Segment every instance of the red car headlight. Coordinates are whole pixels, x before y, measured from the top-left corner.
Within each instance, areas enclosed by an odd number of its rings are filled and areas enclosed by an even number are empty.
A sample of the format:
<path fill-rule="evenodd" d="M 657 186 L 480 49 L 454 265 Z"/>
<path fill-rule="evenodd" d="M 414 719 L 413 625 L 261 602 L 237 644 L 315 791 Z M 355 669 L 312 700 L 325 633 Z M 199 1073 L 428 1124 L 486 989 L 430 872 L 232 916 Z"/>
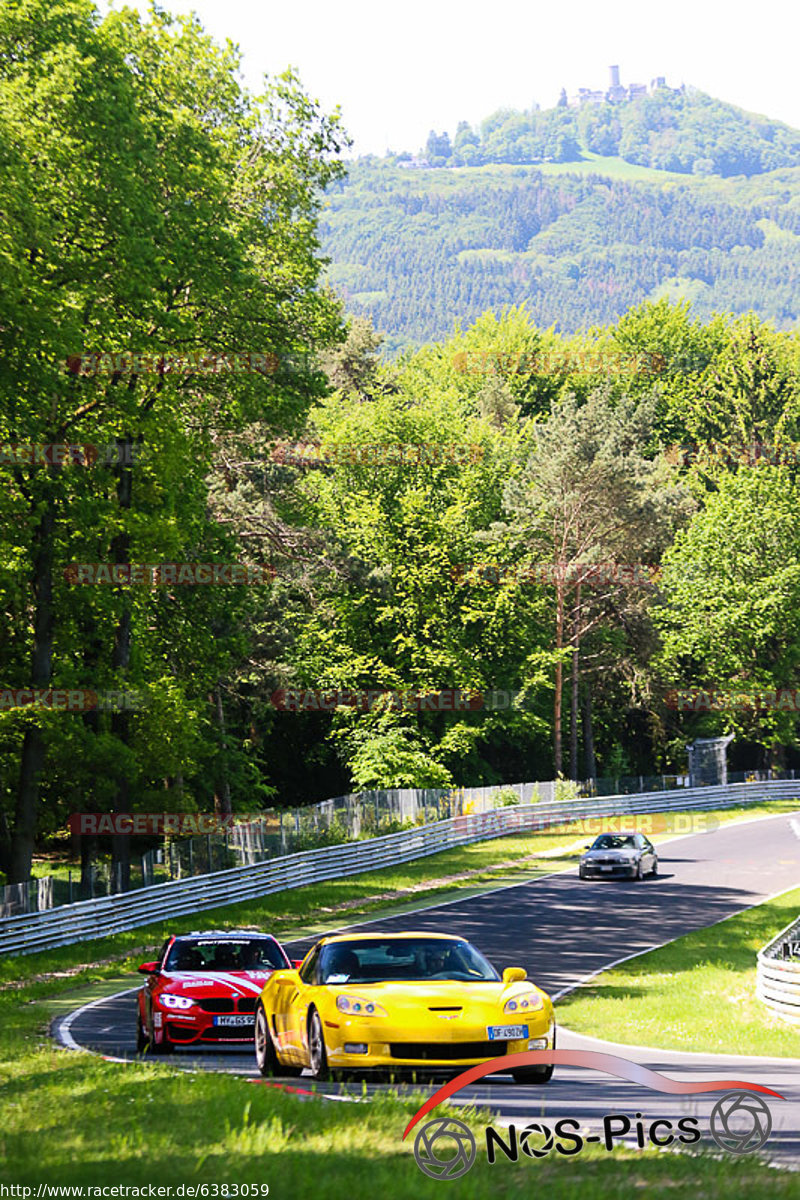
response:
<path fill-rule="evenodd" d="M 196 1002 L 189 997 L 180 995 L 166 993 L 158 996 L 158 1003 L 163 1007 L 170 1009 L 179 1009 L 184 1010 L 194 1007 Z"/>

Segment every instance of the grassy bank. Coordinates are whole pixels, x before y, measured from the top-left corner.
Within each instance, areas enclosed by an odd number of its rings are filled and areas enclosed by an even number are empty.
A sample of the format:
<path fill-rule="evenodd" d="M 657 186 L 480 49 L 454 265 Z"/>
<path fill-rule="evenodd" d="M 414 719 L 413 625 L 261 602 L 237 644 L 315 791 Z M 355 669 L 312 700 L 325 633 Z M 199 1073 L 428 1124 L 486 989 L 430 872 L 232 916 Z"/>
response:
<path fill-rule="evenodd" d="M 598 976 L 592 983 L 569 994 L 558 1003 L 561 1022 L 577 1032 L 624 1043 L 657 1046 L 661 1048 L 714 1053 L 800 1057 L 800 1029 L 784 1024 L 756 999 L 756 953 L 800 913 L 800 889 L 796 889 L 711 927 L 685 936 L 667 946 L 634 959 Z"/>
<path fill-rule="evenodd" d="M 443 1183 L 423 1176 L 413 1158 L 413 1136 L 404 1144 L 401 1133 L 423 1098 L 381 1095 L 361 1103 L 358 1085 L 352 1085 L 352 1102 L 332 1102 L 285 1093 L 269 1086 L 219 1074 L 187 1074 L 162 1063 L 113 1064 L 91 1055 L 60 1050 L 47 1037 L 47 1019 L 60 1007 L 73 1007 L 77 999 L 64 995 L 64 980 L 52 980 L 0 995 L 0 1102 L 4 1118 L 0 1127 L 0 1182 L 21 1185 L 220 1185 L 268 1184 L 270 1198 L 344 1200 L 356 1195 L 382 1195 L 395 1200 L 441 1198 Z M 796 1191 L 796 1177 L 765 1168 L 757 1159 L 713 1158 L 707 1153 L 680 1155 L 620 1148 L 609 1154 L 593 1146 L 576 1157 L 487 1165 L 483 1146 L 488 1113 L 457 1109 L 458 1118 L 471 1126 L 478 1146 L 477 1160 L 468 1175 L 450 1184 L 448 1193 L 462 1200 L 511 1200 L 531 1189 L 545 1188 L 552 1200 L 616 1200 L 642 1189 L 675 1197 L 729 1194 L 747 1200 L 765 1197 L 788 1200 Z M 532 1095 L 530 1116 L 536 1116 L 536 1096 Z"/>
<path fill-rule="evenodd" d="M 196 1183 L 269 1184 L 271 1197 L 345 1198 L 364 1191 L 397 1199 L 442 1196 L 442 1182 L 421 1174 L 401 1133 L 419 1101 L 387 1095 L 365 1104 L 306 1099 L 225 1075 L 188 1074 L 161 1063 L 116 1064 L 57 1048 L 46 1034 L 52 1014 L 81 1004 L 87 993 L 75 984 L 115 979 L 134 965 L 142 947 L 156 946 L 164 931 L 161 923 L 108 939 L 3 962 L 0 998 L 0 1181 L 18 1184 Z M 242 903 L 169 923 L 171 927 L 259 925 L 287 938 L 299 932 L 353 921 L 362 915 L 459 896 L 546 873 L 570 863 L 587 837 L 562 833 L 497 839 L 462 847 L 403 866 Z M 545 1186 L 552 1197 L 617 1198 L 643 1187 L 675 1197 L 696 1193 L 782 1198 L 794 1193 L 797 1180 L 751 1161 L 621 1150 L 608 1154 L 593 1148 L 577 1157 L 487 1165 L 482 1149 L 471 1172 L 450 1186 L 450 1195 L 478 1200 L 518 1196 L 523 1190 Z M 488 1115 L 459 1112 L 481 1139 Z M 715 814 L 721 820 L 743 819 L 762 810 Z"/>
<path fill-rule="evenodd" d="M 4 1068 L 0 1092 L 4 1115 L 0 1144 L 0 1180 L 17 1184 L 268 1184 L 273 1200 L 298 1200 L 303 1197 L 338 1200 L 357 1195 L 382 1195 L 393 1199 L 441 1197 L 443 1182 L 425 1177 L 413 1162 L 411 1141 L 402 1143 L 402 1131 L 418 1103 L 383 1095 L 366 1104 L 306 1100 L 256 1084 L 219 1075 L 188 1075 L 155 1065 L 122 1066 L 37 1045 L 36 1011 L 28 1011 L 16 1024 L 15 1037 L 23 1041 Z M 553 1200 L 580 1195 L 588 1200 L 623 1197 L 643 1187 L 675 1197 L 693 1194 L 698 1187 L 708 1195 L 787 1198 L 795 1192 L 796 1178 L 766 1170 L 759 1163 L 619 1150 L 609 1154 L 595 1150 L 574 1160 L 502 1162 L 490 1169 L 481 1148 L 474 1168 L 447 1192 L 465 1200 L 503 1200 L 544 1185 Z M 459 1112 L 475 1131 L 479 1147 L 487 1118 Z"/>

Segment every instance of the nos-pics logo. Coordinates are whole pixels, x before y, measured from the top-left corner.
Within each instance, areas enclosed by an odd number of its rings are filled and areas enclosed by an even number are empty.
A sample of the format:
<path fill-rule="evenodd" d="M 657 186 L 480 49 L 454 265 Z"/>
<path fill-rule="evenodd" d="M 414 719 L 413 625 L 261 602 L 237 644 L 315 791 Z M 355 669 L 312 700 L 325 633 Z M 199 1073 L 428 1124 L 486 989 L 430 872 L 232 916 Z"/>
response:
<path fill-rule="evenodd" d="M 769 1108 L 758 1092 L 784 1099 L 783 1095 L 761 1085 L 734 1080 L 717 1080 L 694 1084 L 671 1079 L 637 1063 L 612 1055 L 591 1051 L 545 1050 L 509 1055 L 503 1069 L 554 1063 L 587 1067 L 630 1080 L 661 1092 L 684 1096 L 712 1091 L 726 1091 L 710 1113 L 710 1133 L 719 1147 L 734 1154 L 751 1153 L 761 1148 L 769 1137 L 773 1125 Z M 676 1140 L 688 1144 L 700 1139 L 696 1118 L 683 1118 L 674 1125 L 670 1119 L 658 1119 L 646 1125 L 639 1119 L 634 1126 L 627 1116 L 616 1114 L 603 1117 L 603 1135 L 579 1135 L 580 1122 L 567 1118 L 556 1122 L 555 1131 L 543 1122 L 522 1130 L 518 1139 L 515 1125 L 503 1131 L 504 1137 L 491 1127 L 486 1130 L 487 1160 L 494 1164 L 498 1147 L 505 1157 L 517 1162 L 520 1148 L 529 1158 L 542 1158 L 555 1148 L 557 1154 L 576 1155 L 588 1142 L 603 1143 L 606 1150 L 612 1150 L 615 1138 L 625 1138 L 634 1128 L 637 1144 L 667 1145 Z M 453 1117 L 436 1117 L 418 1128 L 414 1143 L 414 1157 L 422 1172 L 433 1178 L 452 1180 L 463 1176 L 474 1164 L 477 1153 L 476 1139 L 467 1125 Z M 497 1071 L 497 1061 L 493 1060 L 468 1069 L 434 1093 L 411 1119 L 403 1135 L 404 1139 L 423 1117 L 445 1100 L 479 1078 Z M 541 1139 L 531 1140 L 534 1129 Z"/>

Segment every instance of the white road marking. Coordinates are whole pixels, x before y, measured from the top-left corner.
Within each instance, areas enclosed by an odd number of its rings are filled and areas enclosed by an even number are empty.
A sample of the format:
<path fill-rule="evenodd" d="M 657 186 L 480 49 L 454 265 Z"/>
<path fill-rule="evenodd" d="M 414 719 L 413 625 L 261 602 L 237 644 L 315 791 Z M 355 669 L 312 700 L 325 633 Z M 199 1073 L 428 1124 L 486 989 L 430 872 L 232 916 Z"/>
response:
<path fill-rule="evenodd" d="M 141 985 L 137 984 L 136 986 L 127 988 L 110 996 L 101 997 L 84 1005 L 60 1021 L 57 1026 L 57 1036 L 68 1049 L 77 1051 L 94 1053 L 76 1042 L 71 1033 L 71 1027 L 75 1020 L 87 1011 L 102 1004 L 139 990 Z"/>

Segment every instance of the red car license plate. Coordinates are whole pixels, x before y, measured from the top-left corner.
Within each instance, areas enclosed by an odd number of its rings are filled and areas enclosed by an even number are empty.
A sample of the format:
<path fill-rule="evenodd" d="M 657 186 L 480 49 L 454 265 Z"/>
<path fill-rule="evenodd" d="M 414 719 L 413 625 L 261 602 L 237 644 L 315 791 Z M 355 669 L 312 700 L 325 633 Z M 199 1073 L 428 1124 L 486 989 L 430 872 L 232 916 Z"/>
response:
<path fill-rule="evenodd" d="M 223 1015 L 221 1016 L 215 1016 L 213 1022 L 214 1026 L 239 1027 L 250 1027 L 254 1026 L 254 1017 L 247 1015 Z"/>

